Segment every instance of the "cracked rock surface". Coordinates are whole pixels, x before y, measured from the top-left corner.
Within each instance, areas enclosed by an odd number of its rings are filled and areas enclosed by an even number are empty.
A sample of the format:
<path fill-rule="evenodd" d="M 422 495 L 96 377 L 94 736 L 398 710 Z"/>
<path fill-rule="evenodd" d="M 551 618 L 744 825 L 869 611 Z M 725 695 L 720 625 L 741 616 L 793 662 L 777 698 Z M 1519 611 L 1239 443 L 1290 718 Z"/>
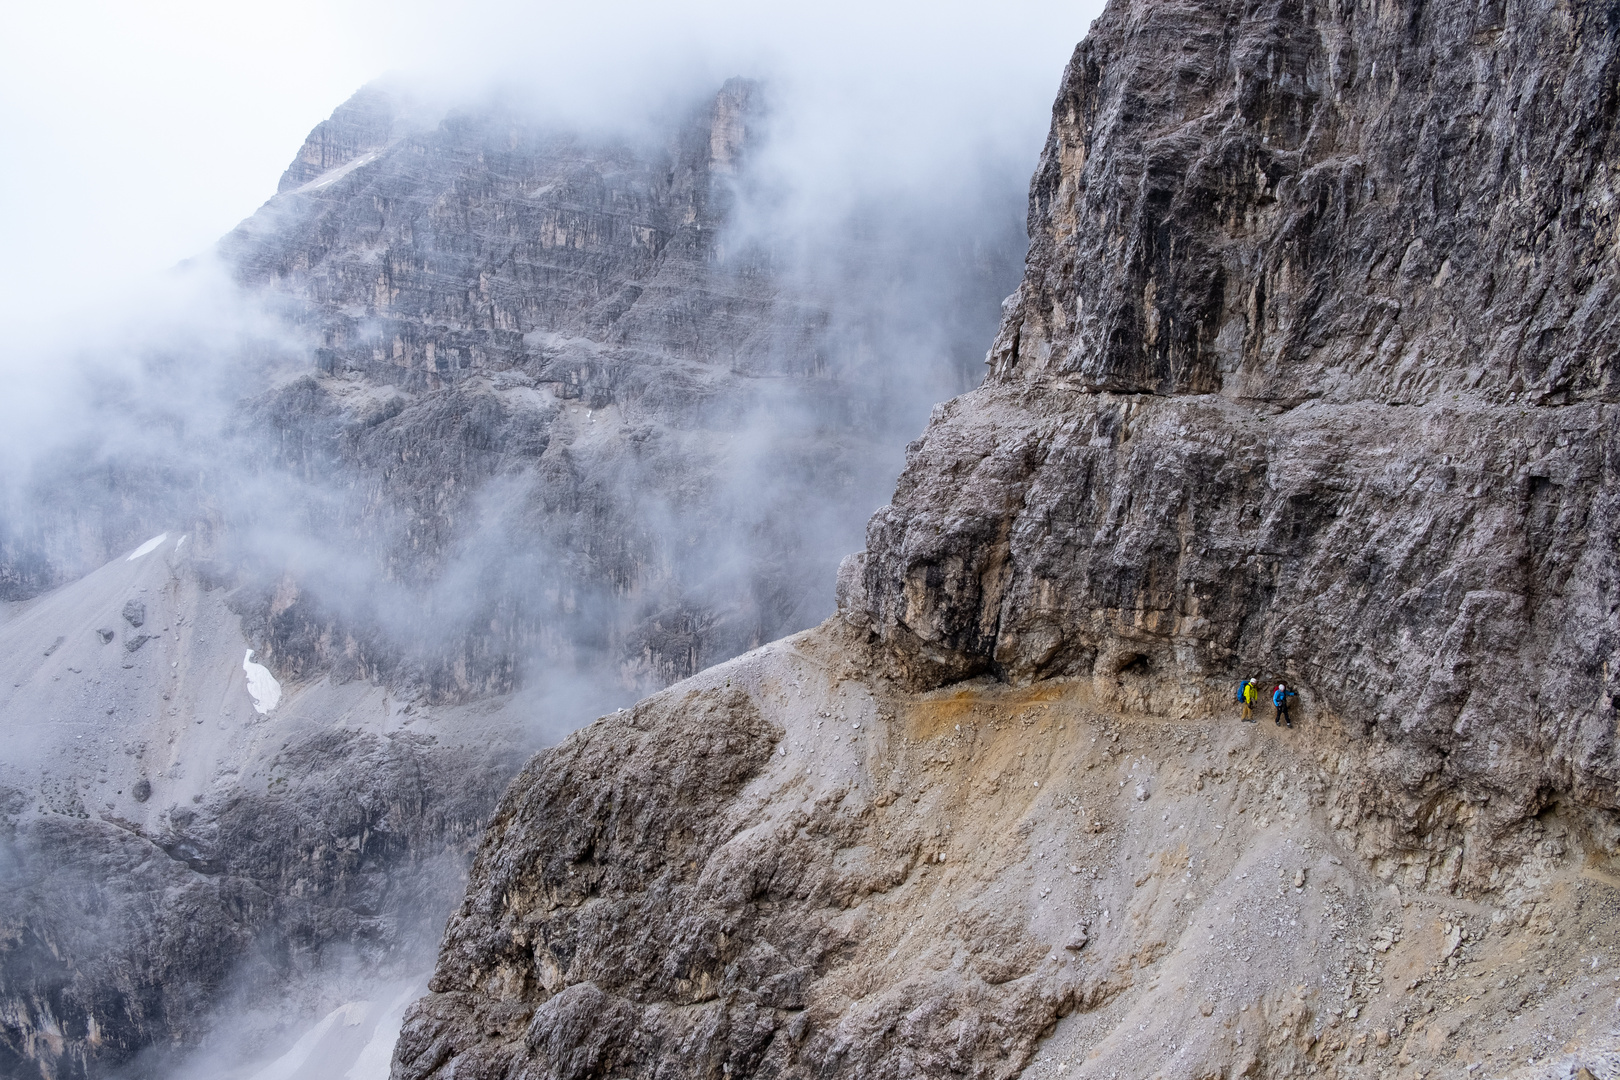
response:
<path fill-rule="evenodd" d="M 990 1076 L 1607 1075 L 1613 1070 L 1620 834 L 1615 733 L 1617 499 L 1615 195 L 1620 24 L 1602 9 L 1546 3 L 1339 5 L 1112 2 L 1067 67 L 1031 193 L 1028 271 L 1006 306 L 984 386 L 937 409 L 893 495 L 839 575 L 840 616 L 602 719 L 534 762 L 504 796 L 445 941 L 429 994 L 409 1014 L 393 1063 L 399 1080 L 460 1077 Z M 1243 724 L 1231 691 L 1244 675 L 1266 686 L 1257 726 Z M 1269 687 L 1295 688 L 1292 729 L 1270 723 Z"/>
<path fill-rule="evenodd" d="M 920 685 L 987 671 L 1015 681 L 1076 674 L 1118 684 L 1125 698 L 1173 711 L 1226 696 L 1241 677 L 1294 684 L 1320 723 L 1353 732 L 1367 755 L 1368 810 L 1476 889 L 1497 885 L 1502 838 L 1563 798 L 1608 819 L 1615 809 L 1620 524 L 1616 216 L 1615 26 L 1547 4 L 1400 6 L 1401 18 L 1361 18 L 1335 9 L 1156 3 L 1110 9 L 1068 65 L 1030 200 L 1031 253 L 1024 282 L 1008 302 L 985 386 L 942 407 L 912 451 L 892 503 L 870 521 L 867 548 L 840 571 L 844 613 L 888 643 Z"/>

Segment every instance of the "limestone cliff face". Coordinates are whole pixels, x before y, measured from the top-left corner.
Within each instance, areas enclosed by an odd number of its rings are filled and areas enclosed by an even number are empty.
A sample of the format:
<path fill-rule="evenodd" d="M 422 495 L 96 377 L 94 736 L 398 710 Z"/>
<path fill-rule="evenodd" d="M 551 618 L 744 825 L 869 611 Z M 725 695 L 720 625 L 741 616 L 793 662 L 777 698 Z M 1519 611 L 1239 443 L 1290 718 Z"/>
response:
<path fill-rule="evenodd" d="M 1422 403 L 1456 391 L 1489 402 L 1573 403 L 1615 400 L 1613 293 L 1615 105 L 1612 17 L 1602 9 L 1503 1 L 1481 5 L 1404 5 L 1374 13 L 1322 5 L 1159 4 L 1107 13 L 1067 68 L 1031 193 L 1029 267 L 991 354 L 995 383 L 1157 395 L 1217 393 L 1230 399 L 1290 407 L 1308 401 Z"/>
<path fill-rule="evenodd" d="M 1031 194 L 1028 272 L 1007 306 L 984 386 L 938 408 L 886 507 L 839 575 L 840 616 L 599 721 L 535 761 L 503 797 L 427 995 L 411 1012 L 395 1054 L 395 1077 L 1176 1077 L 1575 1075 L 1612 1070 L 1618 1048 L 1585 1001 L 1613 983 L 1616 865 L 1617 472 L 1615 192 L 1620 24 L 1607 9 L 1540 2 L 1358 5 L 1113 2 L 1067 68 Z M 1296 688 L 1293 727 L 1239 724 L 1231 692 L 1243 675 Z"/>
<path fill-rule="evenodd" d="M 734 196 L 728 184 L 742 169 L 751 135 L 764 119 L 761 90 L 749 80 L 735 80 L 660 141 L 604 140 L 536 121 L 514 106 L 452 112 L 437 124 L 410 129 L 408 108 L 379 87 L 364 90 L 316 128 L 281 182 L 281 195 L 222 242 L 244 281 L 286 295 L 294 311 L 317 327 L 327 370 L 362 373 L 407 390 L 451 384 L 474 375 L 523 367 L 543 383 L 565 386 L 598 409 L 619 397 L 638 397 L 639 386 L 622 387 L 626 370 L 684 358 L 752 372 L 803 370 L 810 357 L 769 348 L 776 341 L 792 346 L 795 312 L 812 325 L 816 312 L 775 308 L 776 288 L 759 263 L 722 266 L 716 246 Z M 574 355 L 586 343 L 638 347 L 646 354 Z"/>
<path fill-rule="evenodd" d="M 400 634 L 403 617 L 333 603 L 321 581 L 301 580 L 290 604 L 277 567 L 266 567 L 259 599 L 243 598 L 270 663 L 294 675 L 329 670 L 421 684 L 443 699 L 510 691 L 522 680 L 521 663 L 582 666 L 645 691 L 812 620 L 807 611 L 827 602 L 825 556 L 788 518 L 811 504 L 836 517 L 870 432 L 850 422 L 852 387 L 817 377 L 820 308 L 779 290 L 769 266 L 745 254 L 724 259 L 718 245 L 762 110 L 759 86 L 735 79 L 658 143 L 594 140 L 499 106 L 451 114 L 435 126 L 411 127 L 408 111 L 380 88 L 363 91 L 315 130 L 283 180 L 283 193 L 220 245 L 240 276 L 318 339 L 318 372 L 264 395 L 243 411 L 242 428 L 272 448 L 272 463 L 315 484 L 352 478 L 361 496 L 342 495 L 329 540 L 356 548 L 430 612 L 429 625 Z M 771 499 L 737 499 L 730 487 L 760 468 L 781 476 Z M 765 409 L 805 416 L 801 429 L 757 427 Z M 448 578 L 480 579 L 435 598 Z"/>
<path fill-rule="evenodd" d="M 1619 517 L 1616 305 L 1616 26 L 1596 11 L 1537 4 L 1401 5 L 1372 14 L 1327 6 L 1113 5 L 1069 63 L 1031 195 L 1029 269 L 1006 309 L 985 387 L 945 406 L 913 449 L 893 503 L 870 522 L 867 551 L 843 568 L 845 614 L 889 643 L 924 683 L 985 671 L 1016 680 L 1087 675 L 1159 710 L 1179 712 L 1248 675 L 1297 684 L 1316 722 L 1346 729 L 1369 749 L 1369 808 L 1395 816 L 1398 831 L 1477 886 L 1496 880 L 1491 837 L 1563 798 L 1614 811 Z"/>

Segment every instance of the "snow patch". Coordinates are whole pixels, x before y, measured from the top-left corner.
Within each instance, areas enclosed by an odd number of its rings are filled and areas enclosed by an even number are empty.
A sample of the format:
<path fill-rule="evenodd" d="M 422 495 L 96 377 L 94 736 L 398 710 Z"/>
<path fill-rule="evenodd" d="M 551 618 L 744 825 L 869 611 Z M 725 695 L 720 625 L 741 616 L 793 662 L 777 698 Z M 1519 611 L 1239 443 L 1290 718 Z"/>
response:
<path fill-rule="evenodd" d="M 338 1007 L 309 1029 L 282 1056 L 258 1068 L 246 1080 L 388 1080 L 393 1048 L 398 1039 L 406 1010 L 427 989 L 421 981 L 406 987 L 390 1001 L 385 995 L 376 1000 L 354 1000 Z M 384 993 L 394 991 L 395 987 L 377 988 Z"/>
<path fill-rule="evenodd" d="M 246 678 L 248 691 L 253 700 L 256 711 L 261 714 L 267 714 L 278 705 L 281 698 L 281 687 L 268 668 L 251 660 L 254 650 L 248 649 L 246 653 L 242 665 Z"/>
<path fill-rule="evenodd" d="M 344 1075 L 344 1080 L 388 1080 L 394 1047 L 400 1035 L 406 1010 L 425 990 L 425 986 L 412 985 L 398 996 L 378 1022 L 374 1033 Z"/>
<path fill-rule="evenodd" d="M 250 1080 L 294 1080 L 304 1074 L 319 1051 L 332 1049 L 321 1044 L 333 1041 L 329 1034 L 340 1024 L 344 1027 L 356 1027 L 365 1022 L 369 1002 L 359 1001 L 344 1004 L 329 1014 L 297 1041 L 292 1048 L 265 1068 L 254 1074 Z"/>
<path fill-rule="evenodd" d="M 167 533 L 165 532 L 145 542 L 136 549 L 127 557 L 127 561 L 133 561 L 142 557 L 157 549 L 167 538 Z"/>
<path fill-rule="evenodd" d="M 349 162 L 331 169 L 292 191 L 288 194 L 303 194 L 317 191 L 334 183 L 350 173 L 378 159 L 383 151 L 378 150 L 367 153 Z"/>

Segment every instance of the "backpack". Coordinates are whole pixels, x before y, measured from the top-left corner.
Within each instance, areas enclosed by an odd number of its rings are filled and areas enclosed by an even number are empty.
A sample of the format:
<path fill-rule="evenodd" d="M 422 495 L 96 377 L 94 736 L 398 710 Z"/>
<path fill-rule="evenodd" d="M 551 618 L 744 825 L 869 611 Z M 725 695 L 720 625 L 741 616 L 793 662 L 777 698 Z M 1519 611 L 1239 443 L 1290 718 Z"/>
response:
<path fill-rule="evenodd" d="M 1234 691 L 1234 701 L 1241 704 L 1244 700 L 1244 694 L 1247 684 L 1246 680 L 1238 683 Z"/>

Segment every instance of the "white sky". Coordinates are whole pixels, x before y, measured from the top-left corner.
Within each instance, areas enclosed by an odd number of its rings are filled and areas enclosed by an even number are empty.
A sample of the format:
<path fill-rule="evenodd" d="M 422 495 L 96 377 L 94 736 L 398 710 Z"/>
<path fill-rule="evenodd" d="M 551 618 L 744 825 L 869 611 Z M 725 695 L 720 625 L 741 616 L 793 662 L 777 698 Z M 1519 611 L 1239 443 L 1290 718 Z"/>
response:
<path fill-rule="evenodd" d="M 15 0 L 0 15 L 0 253 L 0 309 L 13 362 L 34 334 L 55 337 L 143 280 L 205 248 L 264 201 L 309 129 L 361 84 L 390 70 L 439 92 L 471 91 L 495 77 L 528 82 L 561 110 L 583 120 L 624 120 L 670 84 L 688 86 L 734 74 L 767 74 L 813 105 L 803 123 L 832 184 L 867 181 L 960 166 L 975 153 L 1012 155 L 1033 167 L 1063 65 L 1101 6 L 1100 1 L 1005 0 L 989 4 L 831 0 L 813 5 L 712 2 L 592 2 L 281 0 L 277 3 L 182 0 Z"/>

